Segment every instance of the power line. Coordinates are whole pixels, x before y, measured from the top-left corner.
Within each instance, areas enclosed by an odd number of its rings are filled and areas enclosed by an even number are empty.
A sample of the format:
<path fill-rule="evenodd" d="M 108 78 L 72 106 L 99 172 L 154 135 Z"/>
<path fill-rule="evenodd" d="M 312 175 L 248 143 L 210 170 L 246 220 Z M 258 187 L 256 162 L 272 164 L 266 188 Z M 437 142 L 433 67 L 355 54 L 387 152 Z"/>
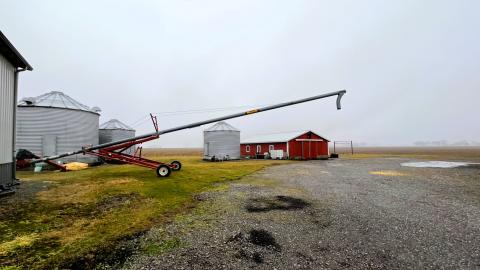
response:
<path fill-rule="evenodd" d="M 269 106 L 267 105 L 252 105 L 248 106 L 234 106 L 230 107 L 210 108 L 188 110 L 168 111 L 151 113 L 154 115 L 162 118 L 183 115 L 200 114 L 207 113 L 227 111 L 233 110 L 253 108 L 254 107 L 258 107 Z M 149 120 L 151 115 L 147 114 L 138 119 L 129 126 L 133 127 L 138 126 L 143 124 L 148 120 Z"/>

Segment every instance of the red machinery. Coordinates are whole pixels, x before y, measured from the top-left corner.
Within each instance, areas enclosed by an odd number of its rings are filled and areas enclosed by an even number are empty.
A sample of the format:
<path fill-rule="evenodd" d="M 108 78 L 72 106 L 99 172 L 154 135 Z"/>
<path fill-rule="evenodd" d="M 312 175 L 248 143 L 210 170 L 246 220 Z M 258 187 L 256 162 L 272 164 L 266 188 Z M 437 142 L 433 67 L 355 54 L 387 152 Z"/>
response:
<path fill-rule="evenodd" d="M 92 155 L 97 156 L 107 161 L 112 160 L 120 161 L 125 163 L 132 164 L 156 170 L 158 176 L 163 177 L 169 176 L 172 171 L 177 171 L 181 169 L 181 163 L 178 161 L 174 161 L 169 164 L 157 161 L 144 158 L 141 156 L 142 152 L 142 146 L 137 147 L 133 155 L 130 155 L 122 152 L 133 146 L 139 144 L 149 141 L 154 140 L 159 138 L 158 131 L 158 124 L 156 116 L 150 114 L 156 133 L 144 138 L 138 139 L 132 139 L 132 140 L 96 150 L 91 150 L 85 149 L 85 153 Z"/>
<path fill-rule="evenodd" d="M 168 164 L 148 159 L 141 157 L 141 147 L 138 147 L 133 156 L 123 152 L 132 146 L 153 140 L 158 139 L 160 135 L 174 132 L 224 120 L 245 116 L 256 113 L 293 105 L 333 96 L 337 96 L 336 104 L 339 111 L 341 108 L 341 98 L 346 93 L 346 89 L 341 91 L 333 92 L 293 101 L 282 103 L 248 111 L 225 116 L 168 129 L 159 131 L 156 117 L 151 115 L 152 120 L 156 131 L 152 133 L 135 137 L 93 146 L 84 147 L 80 150 L 76 151 L 30 161 L 30 164 L 41 162 L 48 162 L 51 160 L 82 153 L 96 156 L 106 160 L 114 160 L 149 168 L 155 169 L 159 177 L 166 177 L 170 175 L 171 171 L 177 171 L 181 169 L 181 164 L 178 160 Z"/>

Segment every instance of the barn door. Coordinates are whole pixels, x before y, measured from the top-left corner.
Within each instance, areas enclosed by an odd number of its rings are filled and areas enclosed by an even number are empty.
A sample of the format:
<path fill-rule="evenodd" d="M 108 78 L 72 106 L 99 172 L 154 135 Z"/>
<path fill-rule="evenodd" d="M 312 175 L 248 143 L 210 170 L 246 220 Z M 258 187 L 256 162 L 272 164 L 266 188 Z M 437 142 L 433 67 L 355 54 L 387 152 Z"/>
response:
<path fill-rule="evenodd" d="M 311 150 L 312 156 L 311 154 L 311 159 L 317 159 L 318 153 L 318 147 L 319 143 L 316 141 L 312 141 L 311 144 Z"/>
<path fill-rule="evenodd" d="M 42 138 L 42 155 L 45 156 L 52 156 L 58 154 L 55 152 L 57 152 L 56 148 L 57 136 L 53 135 L 43 135 Z"/>

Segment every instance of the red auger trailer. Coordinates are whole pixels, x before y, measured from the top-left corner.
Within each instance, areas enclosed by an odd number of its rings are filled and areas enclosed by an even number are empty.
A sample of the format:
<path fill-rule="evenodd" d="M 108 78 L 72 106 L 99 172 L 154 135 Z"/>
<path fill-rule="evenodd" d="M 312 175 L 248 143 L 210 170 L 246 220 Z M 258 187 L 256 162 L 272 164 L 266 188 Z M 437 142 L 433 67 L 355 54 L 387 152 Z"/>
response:
<path fill-rule="evenodd" d="M 106 160 L 113 160 L 136 165 L 156 170 L 157 176 L 162 177 L 166 177 L 170 175 L 171 171 L 177 171 L 181 169 L 181 163 L 178 161 L 174 161 L 169 164 L 141 157 L 141 147 L 139 147 L 132 156 L 123 152 L 134 145 L 141 144 L 148 141 L 158 139 L 160 135 L 197 127 L 207 124 L 239 117 L 246 116 L 252 114 L 311 101 L 325 98 L 333 96 L 337 96 L 336 105 L 339 111 L 341 108 L 341 99 L 347 90 L 342 90 L 298 100 L 273 105 L 216 118 L 211 119 L 177 127 L 163 130 L 158 130 L 157 118 L 151 115 L 152 120 L 156 131 L 152 133 L 112 142 L 101 144 L 94 146 L 85 146 L 80 150 L 43 158 L 30 160 L 30 164 L 42 162 L 54 163 L 48 161 L 68 156 L 79 154 L 87 154 L 96 156 Z"/>

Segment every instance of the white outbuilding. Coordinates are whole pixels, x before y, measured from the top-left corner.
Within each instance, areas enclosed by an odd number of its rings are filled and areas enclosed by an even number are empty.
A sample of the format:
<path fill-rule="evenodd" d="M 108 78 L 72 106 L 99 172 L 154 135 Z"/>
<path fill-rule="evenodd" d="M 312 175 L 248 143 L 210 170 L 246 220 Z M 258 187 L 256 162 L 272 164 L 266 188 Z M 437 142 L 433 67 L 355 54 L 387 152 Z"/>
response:
<path fill-rule="evenodd" d="M 204 130 L 204 159 L 208 159 L 210 160 L 214 158 L 218 160 L 223 160 L 240 159 L 240 131 L 234 127 L 223 121 L 221 121 L 208 128 Z"/>

